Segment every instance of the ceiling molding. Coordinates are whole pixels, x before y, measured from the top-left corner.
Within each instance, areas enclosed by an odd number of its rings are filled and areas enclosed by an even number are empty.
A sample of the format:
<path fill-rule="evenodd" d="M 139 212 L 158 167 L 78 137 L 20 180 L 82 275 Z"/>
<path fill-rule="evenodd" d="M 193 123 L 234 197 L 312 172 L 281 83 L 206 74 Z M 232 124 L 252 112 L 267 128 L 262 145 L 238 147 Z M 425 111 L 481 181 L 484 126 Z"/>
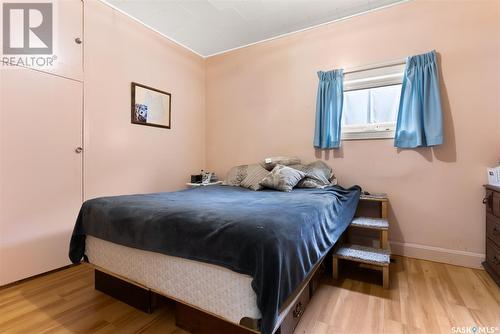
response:
<path fill-rule="evenodd" d="M 122 14 L 136 22 L 142 25 L 156 33 L 160 35 L 164 38 L 185 49 L 186 49 L 191 52 L 202 58 L 207 58 L 207 56 L 205 56 L 199 53 L 187 46 L 166 35 L 135 17 L 117 7 L 106 0 L 99 0 L 100 2 L 114 10 Z M 83 2 L 85 6 L 85 1 L 83 1 Z"/>
<path fill-rule="evenodd" d="M 215 56 L 220 55 L 241 49 L 249 47 L 255 45 L 286 37 L 303 32 L 318 28 L 335 23 L 356 17 L 372 13 L 381 10 L 406 3 L 415 0 L 400 0 L 400 1 L 379 7 L 357 13 L 326 22 L 301 29 L 297 30 L 287 33 L 275 36 L 237 47 L 215 53 L 204 56 L 205 58 L 209 58 Z"/>
<path fill-rule="evenodd" d="M 195 54 L 200 57 L 205 59 L 249 47 L 274 40 L 287 37 L 291 35 L 296 34 L 339 22 L 359 16 L 368 14 L 406 3 L 414 0 L 402 0 L 375 8 L 344 16 L 322 23 L 289 32 L 242 45 L 206 55 L 204 55 L 196 51 L 184 44 L 169 36 L 125 11 L 106 0 L 99 0 L 100 2 L 122 14 L 152 31 L 158 34 L 162 37 L 179 46 Z"/>

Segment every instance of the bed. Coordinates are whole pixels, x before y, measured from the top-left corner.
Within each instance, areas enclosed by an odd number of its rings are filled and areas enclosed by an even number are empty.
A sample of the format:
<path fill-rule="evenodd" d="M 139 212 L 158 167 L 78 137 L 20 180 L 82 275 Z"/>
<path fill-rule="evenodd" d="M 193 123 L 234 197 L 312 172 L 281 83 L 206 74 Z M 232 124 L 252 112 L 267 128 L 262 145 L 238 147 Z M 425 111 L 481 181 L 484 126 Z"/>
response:
<path fill-rule="evenodd" d="M 164 295 L 235 324 L 255 323 L 263 334 L 274 333 L 289 310 L 287 302 L 291 296 L 298 295 L 321 261 L 350 223 L 356 210 L 360 193 L 359 186 L 347 189 L 336 186 L 319 189 L 296 189 L 289 193 L 267 190 L 258 192 L 238 187 L 222 186 L 209 186 L 175 192 L 96 198 L 83 203 L 78 217 L 70 244 L 70 260 L 77 263 L 84 259 L 108 272 L 150 288 Z"/>

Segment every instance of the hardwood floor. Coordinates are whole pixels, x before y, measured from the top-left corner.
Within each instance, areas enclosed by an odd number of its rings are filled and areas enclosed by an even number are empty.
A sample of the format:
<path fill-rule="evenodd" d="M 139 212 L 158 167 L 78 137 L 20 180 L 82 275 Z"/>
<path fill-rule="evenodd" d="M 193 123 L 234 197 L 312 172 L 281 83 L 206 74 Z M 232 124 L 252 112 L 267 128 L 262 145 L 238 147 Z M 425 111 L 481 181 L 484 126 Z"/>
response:
<path fill-rule="evenodd" d="M 173 305 L 165 305 L 152 314 L 146 314 L 95 290 L 93 286 L 94 282 L 93 269 L 87 265 L 80 265 L 30 280 L 0 290 L 0 333 L 100 333 L 137 333 L 188 334 L 183 330 L 176 328 L 173 313 Z"/>
<path fill-rule="evenodd" d="M 327 279 L 318 289 L 296 330 L 295 334 L 359 333 L 452 333 L 452 326 L 466 327 L 471 326 L 500 327 L 500 290 L 488 275 L 483 271 L 419 260 L 396 257 L 396 263 L 391 265 L 391 290 L 384 290 L 379 284 L 379 273 L 358 268 L 341 268 L 340 279 L 337 283 Z M 172 305 L 165 305 L 149 316 L 93 289 L 93 272 L 91 266 L 81 265 L 29 280 L 4 288 L 0 288 L 0 333 L 143 333 L 188 334 L 175 326 Z"/>
<path fill-rule="evenodd" d="M 388 291 L 381 287 L 381 274 L 367 269 L 350 267 L 340 271 L 340 279 L 336 282 L 329 280 L 319 287 L 294 334 L 303 333 L 325 334 L 358 333 L 453 333 L 452 326 L 467 327 L 477 326 L 498 327 L 495 332 L 500 333 L 500 289 L 485 271 L 402 257 L 393 257 L 396 261 L 391 266 L 391 286 Z"/>

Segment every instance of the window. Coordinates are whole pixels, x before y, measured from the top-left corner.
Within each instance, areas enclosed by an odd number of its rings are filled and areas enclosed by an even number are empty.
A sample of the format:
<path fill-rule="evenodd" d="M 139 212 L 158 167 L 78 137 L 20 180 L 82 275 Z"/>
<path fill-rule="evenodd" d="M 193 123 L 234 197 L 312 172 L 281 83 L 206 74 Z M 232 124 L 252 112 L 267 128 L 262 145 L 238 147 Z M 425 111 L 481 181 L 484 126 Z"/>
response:
<path fill-rule="evenodd" d="M 346 72 L 344 76 L 344 100 L 342 120 L 342 139 L 364 139 L 387 138 L 394 138 L 394 133 L 399 104 L 403 74 L 405 65 L 402 61 L 386 64 L 362 68 Z"/>

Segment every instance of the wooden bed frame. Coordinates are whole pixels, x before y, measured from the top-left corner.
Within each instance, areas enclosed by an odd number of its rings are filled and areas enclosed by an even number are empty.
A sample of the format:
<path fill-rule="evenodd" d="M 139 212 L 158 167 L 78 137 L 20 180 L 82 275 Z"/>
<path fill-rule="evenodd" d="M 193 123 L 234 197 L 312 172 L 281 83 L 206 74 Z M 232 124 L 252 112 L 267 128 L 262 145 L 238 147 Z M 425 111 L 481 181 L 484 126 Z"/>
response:
<path fill-rule="evenodd" d="M 177 326 L 193 334 L 259 334 L 259 320 L 244 317 L 238 325 L 224 319 L 219 316 L 156 291 L 131 280 L 90 264 L 95 268 L 95 289 L 113 297 L 147 313 L 152 313 L 158 304 L 159 299 L 165 298 L 175 303 L 175 317 Z M 303 314 L 318 285 L 324 267 L 323 263 L 327 264 L 332 261 L 325 262 L 325 258 L 331 258 L 330 252 L 319 261 L 305 280 L 287 300 L 281 309 L 274 334 L 292 334 Z"/>
<path fill-rule="evenodd" d="M 249 318 L 242 318 L 239 325 L 228 321 L 219 316 L 159 292 L 98 267 L 94 266 L 95 270 L 95 289 L 105 293 L 145 312 L 152 313 L 159 299 L 165 298 L 175 303 L 175 317 L 177 326 L 186 330 L 193 334 L 260 334 L 258 320 Z M 289 298 L 285 302 L 280 312 L 274 334 L 292 334 L 303 314 L 319 283 L 321 276 L 325 271 L 331 273 L 332 253 L 344 239 L 349 237 L 348 228 L 328 253 L 316 264 L 311 273 Z M 368 198 L 362 194 L 355 216 L 366 214 L 371 217 L 375 213 L 387 214 L 387 205 L 379 206 L 379 200 Z"/>

